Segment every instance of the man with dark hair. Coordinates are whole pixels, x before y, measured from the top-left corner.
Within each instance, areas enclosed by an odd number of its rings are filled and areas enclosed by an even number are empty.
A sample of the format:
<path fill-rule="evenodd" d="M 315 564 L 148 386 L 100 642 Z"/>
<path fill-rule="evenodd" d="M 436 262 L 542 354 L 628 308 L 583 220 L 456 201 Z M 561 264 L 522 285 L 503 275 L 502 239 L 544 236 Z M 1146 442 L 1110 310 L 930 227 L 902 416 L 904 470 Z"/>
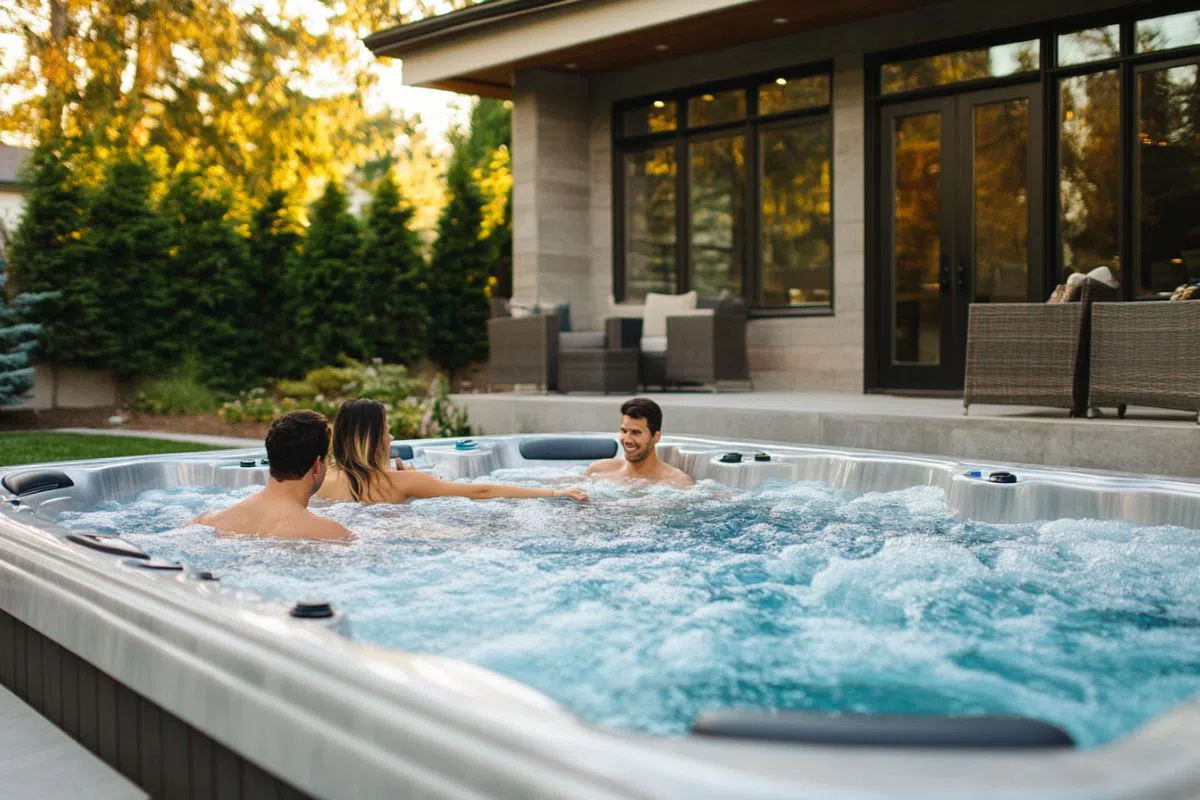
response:
<path fill-rule="evenodd" d="M 690 486 L 695 482 L 688 474 L 659 460 L 656 453 L 656 446 L 661 437 L 662 411 L 654 401 L 646 398 L 634 398 L 624 403 L 621 408 L 622 418 L 619 431 L 619 442 L 624 454 L 624 459 L 618 458 L 599 460 L 589 467 L 587 474 L 601 478 L 633 479 L 669 483 L 680 486 Z"/>
<path fill-rule="evenodd" d="M 270 478 L 262 490 L 228 509 L 201 516 L 192 522 L 209 525 L 226 534 L 266 536 L 283 539 L 310 539 L 343 540 L 350 538 L 350 532 L 337 522 L 317 516 L 308 510 L 309 499 L 318 491 L 325 477 L 330 438 L 328 419 L 315 411 L 293 411 L 278 417 L 271 423 L 265 442 L 269 463 Z"/>

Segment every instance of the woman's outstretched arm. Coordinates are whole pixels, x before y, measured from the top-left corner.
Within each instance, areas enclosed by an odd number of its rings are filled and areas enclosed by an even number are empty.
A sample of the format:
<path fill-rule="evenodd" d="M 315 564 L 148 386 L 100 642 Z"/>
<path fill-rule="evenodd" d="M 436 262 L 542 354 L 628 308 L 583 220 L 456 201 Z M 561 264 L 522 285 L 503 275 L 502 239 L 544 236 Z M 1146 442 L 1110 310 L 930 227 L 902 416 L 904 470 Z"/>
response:
<path fill-rule="evenodd" d="M 576 488 L 558 489 L 554 488 L 526 487 L 499 484 L 471 483 L 443 480 L 427 473 L 415 470 L 405 470 L 401 472 L 390 473 L 391 484 L 397 492 L 412 498 L 429 498 L 445 496 L 457 496 L 480 500 L 503 498 L 522 498 L 567 497 L 577 502 L 587 502 L 589 496 L 583 491 Z"/>

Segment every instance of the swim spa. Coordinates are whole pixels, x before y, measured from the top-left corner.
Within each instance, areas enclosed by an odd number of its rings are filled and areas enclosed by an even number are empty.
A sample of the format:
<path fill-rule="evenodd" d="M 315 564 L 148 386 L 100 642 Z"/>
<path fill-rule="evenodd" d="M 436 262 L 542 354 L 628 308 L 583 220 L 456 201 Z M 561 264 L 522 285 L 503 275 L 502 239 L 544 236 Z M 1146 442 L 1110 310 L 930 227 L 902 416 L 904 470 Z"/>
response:
<path fill-rule="evenodd" d="M 352 505 L 326 510 L 364 534 L 342 553 L 223 541 L 209 551 L 188 531 L 165 533 L 204 503 L 228 502 L 265 480 L 260 451 L 67 464 L 10 470 L 0 545 L 0 633 L 20 636 L 19 656 L 0 662 L 0 679 L 39 699 L 36 705 L 135 779 L 167 796 L 237 796 L 215 782 L 235 780 L 243 795 L 276 781 L 273 791 L 318 796 L 844 796 L 863 793 L 1070 793 L 1076 796 L 1193 796 L 1200 777 L 1200 710 L 1190 696 L 1199 667 L 1187 641 L 1198 613 L 1188 574 L 1200 512 L 1200 485 L 883 454 L 667 437 L 660 452 L 703 482 L 696 494 L 651 491 L 624 497 L 598 485 L 587 509 L 556 502 L 423 501 L 378 519 Z M 611 436 L 482 438 L 472 450 L 445 441 L 405 443 L 416 466 L 467 479 L 570 481 L 586 459 L 613 449 Z M 1019 714 L 1068 728 L 1082 749 L 945 749 L 911 728 L 894 736 L 923 748 L 835 747 L 811 742 L 885 740 L 892 713 Z M 768 707 L 859 713 L 835 731 L 787 731 L 752 712 Z M 946 679 L 920 680 L 938 648 L 955 651 L 958 669 L 993 680 L 980 691 L 929 693 Z M 1014 629 L 972 654 L 953 635 L 980 617 L 999 617 Z M 1004 658 L 1022 641 L 1064 635 L 1062 664 Z M 352 561 L 362 548 L 381 574 L 415 563 L 390 597 L 360 592 L 373 570 Z M 745 708 L 742 718 L 708 717 L 709 734 L 749 733 L 761 740 L 687 735 L 690 717 Z M 433 613 L 456 595 L 475 621 L 458 627 Z M 874 686 L 850 670 L 880 655 L 890 672 Z M 1036 631 L 1038 603 L 1064 608 L 1065 625 Z M 99 699 L 98 712 L 69 718 L 85 684 Z M 629 631 L 626 662 L 599 641 L 613 631 Z M 601 690 L 573 684 L 572 671 L 610 673 Z M 715 679 L 701 657 L 753 668 Z M 403 548 L 381 540 L 389 527 L 407 531 Z M 300 564 L 292 577 L 269 575 L 285 558 Z M 1088 721 L 1061 712 L 1070 703 L 1097 711 Z M 1070 671 L 1073 658 L 1112 682 Z M 506 572 L 518 580 L 487 595 L 480 586 L 500 583 Z M 985 605 L 962 608 L 944 602 L 957 595 Z M 1024 685 L 1031 707 L 1007 702 Z M 1103 625 L 1116 625 L 1121 637 L 1106 645 Z M 380 607 L 405 609 L 399 626 Z M 1083 530 L 1055 520 L 1098 520 Z M 808 743 L 761 741 L 797 735 Z"/>

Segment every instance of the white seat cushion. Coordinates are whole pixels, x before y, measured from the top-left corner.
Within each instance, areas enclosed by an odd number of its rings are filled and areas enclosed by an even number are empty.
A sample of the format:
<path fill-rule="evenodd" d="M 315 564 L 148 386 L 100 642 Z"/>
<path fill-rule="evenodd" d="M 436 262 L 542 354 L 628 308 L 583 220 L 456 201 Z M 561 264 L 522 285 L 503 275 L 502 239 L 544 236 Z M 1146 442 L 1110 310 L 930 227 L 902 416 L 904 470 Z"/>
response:
<path fill-rule="evenodd" d="M 643 314 L 643 338 L 666 337 L 666 318 L 675 313 L 695 310 L 697 302 L 697 294 L 694 290 L 681 295 L 666 295 L 654 293 L 646 293 Z"/>
<path fill-rule="evenodd" d="M 667 350 L 667 336 L 642 336 L 640 343 L 640 348 L 642 352 L 649 353 L 665 353 Z"/>
<path fill-rule="evenodd" d="M 606 336 L 604 332 L 565 332 L 559 334 L 559 351 L 568 350 L 595 349 L 604 349 Z"/>

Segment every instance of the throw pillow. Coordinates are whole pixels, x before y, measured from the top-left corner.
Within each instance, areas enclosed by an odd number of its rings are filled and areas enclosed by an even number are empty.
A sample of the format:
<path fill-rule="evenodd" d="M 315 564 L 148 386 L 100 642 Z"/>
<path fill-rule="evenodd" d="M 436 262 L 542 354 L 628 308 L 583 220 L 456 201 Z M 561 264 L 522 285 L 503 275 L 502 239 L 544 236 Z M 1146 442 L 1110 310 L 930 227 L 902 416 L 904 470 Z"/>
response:
<path fill-rule="evenodd" d="M 693 290 L 681 295 L 668 295 L 653 293 L 648 293 L 645 298 L 643 313 L 643 328 L 642 333 L 644 337 L 666 336 L 666 319 L 674 313 L 695 310 L 697 302 L 697 292 Z"/>

